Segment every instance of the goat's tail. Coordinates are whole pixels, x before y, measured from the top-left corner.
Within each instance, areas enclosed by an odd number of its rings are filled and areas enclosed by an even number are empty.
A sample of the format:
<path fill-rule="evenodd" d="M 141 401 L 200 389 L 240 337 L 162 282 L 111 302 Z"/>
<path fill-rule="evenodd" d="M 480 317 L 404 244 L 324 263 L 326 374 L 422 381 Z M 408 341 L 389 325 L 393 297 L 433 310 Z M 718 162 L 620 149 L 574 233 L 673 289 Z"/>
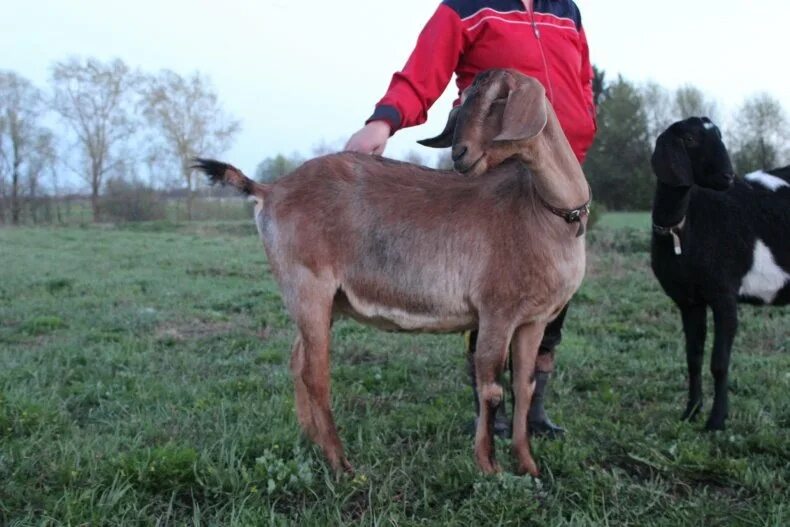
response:
<path fill-rule="evenodd" d="M 256 182 L 245 175 L 238 169 L 229 164 L 215 160 L 200 158 L 193 158 L 194 164 L 190 167 L 204 172 L 209 177 L 211 184 L 231 185 L 244 194 L 258 200 L 262 200 L 269 186 Z"/>

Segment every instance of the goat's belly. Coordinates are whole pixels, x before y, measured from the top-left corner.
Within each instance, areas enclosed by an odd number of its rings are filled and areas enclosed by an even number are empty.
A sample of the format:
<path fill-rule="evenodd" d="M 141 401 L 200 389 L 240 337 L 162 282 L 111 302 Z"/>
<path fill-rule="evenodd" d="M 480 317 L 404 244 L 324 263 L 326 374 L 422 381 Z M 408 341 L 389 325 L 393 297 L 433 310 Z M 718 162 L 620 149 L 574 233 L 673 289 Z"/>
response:
<path fill-rule="evenodd" d="M 345 288 L 335 299 L 334 306 L 334 311 L 352 318 L 362 323 L 388 331 L 446 333 L 455 332 L 473 329 L 477 326 L 477 317 L 462 300 L 445 304 L 430 312 L 403 305 L 384 304 L 380 301 L 365 297 Z"/>
<path fill-rule="evenodd" d="M 788 289 L 790 289 L 790 273 L 778 265 L 773 253 L 759 238 L 754 246 L 752 267 L 742 279 L 738 294 L 741 301 L 750 303 L 779 304 L 787 303 Z"/>

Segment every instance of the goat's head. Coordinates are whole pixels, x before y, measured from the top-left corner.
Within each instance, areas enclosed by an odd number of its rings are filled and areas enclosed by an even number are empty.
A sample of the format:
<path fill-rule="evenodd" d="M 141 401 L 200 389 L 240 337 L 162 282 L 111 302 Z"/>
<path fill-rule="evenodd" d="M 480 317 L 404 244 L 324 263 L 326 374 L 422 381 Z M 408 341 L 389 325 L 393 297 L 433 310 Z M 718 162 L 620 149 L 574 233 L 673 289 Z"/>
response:
<path fill-rule="evenodd" d="M 465 91 L 462 105 L 451 112 L 444 130 L 439 136 L 418 142 L 422 145 L 437 148 L 452 147 L 452 157 L 456 171 L 472 176 L 476 176 L 512 157 L 523 157 L 529 150 L 529 145 L 545 128 L 548 118 L 547 101 L 543 86 L 535 79 L 511 70 L 488 70 L 478 75 L 469 89 Z"/>
<path fill-rule="evenodd" d="M 689 187 L 694 184 L 716 190 L 727 190 L 734 182 L 734 173 L 729 154 L 724 144 L 718 127 L 707 118 L 692 117 L 673 124 L 657 138 L 655 150 L 650 161 L 658 181 L 673 187 Z"/>

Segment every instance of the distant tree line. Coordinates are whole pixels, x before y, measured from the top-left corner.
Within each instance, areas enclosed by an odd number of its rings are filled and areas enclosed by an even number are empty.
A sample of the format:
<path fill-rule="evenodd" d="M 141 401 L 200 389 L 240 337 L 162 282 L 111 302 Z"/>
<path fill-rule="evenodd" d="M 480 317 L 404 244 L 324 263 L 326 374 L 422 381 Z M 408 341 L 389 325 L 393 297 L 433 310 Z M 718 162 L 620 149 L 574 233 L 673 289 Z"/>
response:
<path fill-rule="evenodd" d="M 159 188 L 186 187 L 187 218 L 192 218 L 192 205 L 195 186 L 189 160 L 197 154 L 218 156 L 228 148 L 240 128 L 239 122 L 225 113 L 209 80 L 198 72 L 185 77 L 167 69 L 154 74 L 132 69 L 119 59 L 105 62 L 90 58 L 71 58 L 52 64 L 48 86 L 41 89 L 12 71 L 0 71 L 0 222 L 20 223 L 24 203 L 28 203 L 33 220 L 42 200 L 43 179 L 48 179 L 49 196 L 64 195 L 62 172 L 72 172 L 84 180 L 89 193 L 92 221 L 102 220 L 102 199 L 105 192 L 113 195 L 107 198 L 108 213 L 119 212 L 118 201 L 124 194 L 137 197 L 148 196 L 144 202 L 152 201 L 151 181 L 156 181 Z M 145 216 L 138 198 L 134 217 Z M 149 183 L 145 183 L 140 172 L 148 171 Z"/>
<path fill-rule="evenodd" d="M 790 163 L 790 129 L 785 111 L 777 100 L 764 92 L 750 96 L 730 115 L 723 115 L 717 103 L 696 87 L 688 85 L 671 91 L 655 83 L 639 85 L 619 76 L 609 82 L 603 71 L 596 70 L 597 123 L 598 130 L 584 167 L 596 200 L 611 209 L 626 210 L 644 210 L 650 207 L 655 183 L 650 164 L 650 160 L 656 137 L 674 121 L 693 116 L 706 116 L 719 125 L 737 171 L 742 174 L 761 169 L 767 169 Z"/>
<path fill-rule="evenodd" d="M 224 111 L 208 78 L 197 72 L 185 77 L 168 69 L 153 73 L 132 69 L 121 60 L 103 62 L 90 58 L 70 58 L 53 64 L 47 86 L 38 87 L 12 71 L 0 71 L 0 223 L 19 223 L 25 214 L 31 221 L 60 219 L 62 202 L 68 209 L 71 197 L 78 192 L 89 208 L 89 220 L 154 219 L 164 216 L 163 192 L 184 202 L 186 219 L 195 218 L 194 197 L 200 192 L 189 160 L 196 155 L 219 156 L 228 149 L 240 130 L 240 123 Z M 597 202 L 615 210 L 643 210 L 649 208 L 655 183 L 649 162 L 656 136 L 673 121 L 693 115 L 709 117 L 720 126 L 739 174 L 790 163 L 790 130 L 784 109 L 776 99 L 765 93 L 750 96 L 733 112 L 723 115 L 718 104 L 693 85 L 671 91 L 655 83 L 638 84 L 619 76 L 610 80 L 602 70 L 596 69 L 594 79 L 598 131 L 584 167 Z M 289 173 L 306 159 L 301 153 L 270 155 L 259 164 L 254 176 L 261 181 L 272 181 Z M 443 168 L 452 167 L 448 151 L 435 155 L 412 151 L 403 156 L 406 161 Z M 339 150 L 342 146 L 323 144 L 313 148 L 311 156 Z M 77 189 L 64 183 L 74 179 L 63 174 L 77 174 L 85 185 Z"/>

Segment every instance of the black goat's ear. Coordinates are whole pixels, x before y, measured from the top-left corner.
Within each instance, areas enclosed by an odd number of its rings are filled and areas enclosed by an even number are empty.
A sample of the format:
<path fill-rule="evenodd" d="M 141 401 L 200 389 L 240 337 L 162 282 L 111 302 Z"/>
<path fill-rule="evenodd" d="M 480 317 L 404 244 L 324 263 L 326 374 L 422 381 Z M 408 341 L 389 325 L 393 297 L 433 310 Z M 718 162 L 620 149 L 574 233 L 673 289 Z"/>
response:
<path fill-rule="evenodd" d="M 421 145 L 432 148 L 447 148 L 452 146 L 453 139 L 460 109 L 460 107 L 455 107 L 449 113 L 447 122 L 443 131 L 438 136 L 431 138 L 416 141 Z"/>
<path fill-rule="evenodd" d="M 657 139 L 655 149 L 651 158 L 651 165 L 658 180 L 667 185 L 678 187 L 691 186 L 693 182 L 693 170 L 690 159 L 682 140 L 669 131 L 665 131 Z"/>

